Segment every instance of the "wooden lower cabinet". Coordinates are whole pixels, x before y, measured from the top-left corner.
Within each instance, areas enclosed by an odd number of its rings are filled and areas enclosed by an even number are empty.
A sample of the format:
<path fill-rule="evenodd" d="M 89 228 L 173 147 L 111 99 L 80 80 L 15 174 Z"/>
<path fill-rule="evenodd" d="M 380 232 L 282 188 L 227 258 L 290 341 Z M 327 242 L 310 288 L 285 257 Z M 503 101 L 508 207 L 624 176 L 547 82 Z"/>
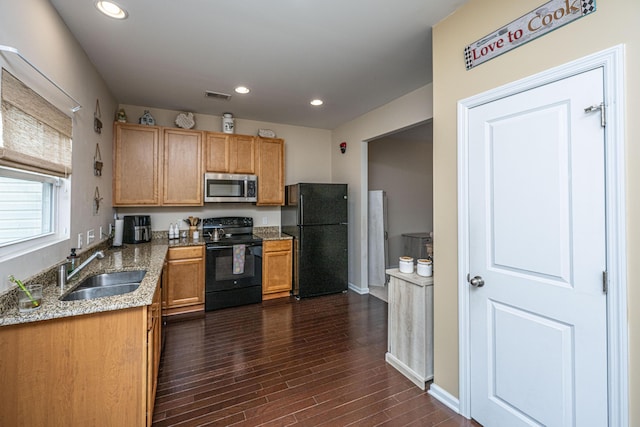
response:
<path fill-rule="evenodd" d="M 398 269 L 389 269 L 385 271 L 390 277 L 388 292 L 388 332 L 386 361 L 423 390 L 428 389 L 428 382 L 434 377 L 433 360 L 433 294 L 434 282 L 433 277 L 424 277 L 414 273 L 409 274 L 400 273 Z"/>
<path fill-rule="evenodd" d="M 204 310 L 205 282 L 205 246 L 185 246 L 183 247 L 171 247 L 168 251 L 164 274 L 163 301 L 163 315 L 169 315 L 181 314 Z"/>
<path fill-rule="evenodd" d="M 157 368 L 153 365 L 158 363 L 160 355 L 158 309 L 158 292 L 153 305 L 0 327 L 0 377 L 2 381 L 0 388 L 0 426 L 89 426 L 102 425 L 143 427 L 151 425 L 156 378 Z M 153 349 L 150 358 L 149 347 Z"/>
<path fill-rule="evenodd" d="M 291 291 L 292 281 L 292 240 L 273 240 L 273 241 L 263 241 L 263 300 L 289 296 Z"/>
<path fill-rule="evenodd" d="M 147 314 L 147 408 L 147 426 L 151 426 L 154 407 L 162 346 L 162 297 L 161 287 L 159 285 L 154 293 L 153 302 Z"/>

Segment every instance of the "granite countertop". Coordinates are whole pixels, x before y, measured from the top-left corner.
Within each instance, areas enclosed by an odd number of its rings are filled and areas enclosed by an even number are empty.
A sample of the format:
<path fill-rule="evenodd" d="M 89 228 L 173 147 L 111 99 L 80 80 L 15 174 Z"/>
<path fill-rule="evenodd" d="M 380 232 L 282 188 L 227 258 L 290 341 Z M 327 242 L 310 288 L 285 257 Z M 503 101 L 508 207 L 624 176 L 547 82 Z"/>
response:
<path fill-rule="evenodd" d="M 254 235 L 258 236 L 264 240 L 290 240 L 294 238 L 292 236 L 281 232 L 278 227 L 254 227 Z"/>
<path fill-rule="evenodd" d="M 17 306 L 17 289 L 13 289 L 0 297 L 0 326 L 5 326 L 87 314 L 117 310 L 150 305 L 161 275 L 168 248 L 172 247 L 199 246 L 206 244 L 204 239 L 185 238 L 168 241 L 166 232 L 154 232 L 151 243 L 127 244 L 119 248 L 106 249 L 104 258 L 94 260 L 69 282 L 63 291 L 56 284 L 56 268 L 44 272 L 28 283 L 43 283 L 43 299 L 41 308 L 29 313 L 19 313 Z M 139 288 L 132 292 L 122 295 L 75 301 L 60 301 L 59 298 L 68 294 L 85 278 L 96 274 L 120 271 L 140 270 L 141 269 L 147 272 Z M 279 227 L 254 227 L 254 235 L 265 240 L 288 240 L 294 237 L 280 232 Z M 96 249 L 87 251 L 93 253 Z"/>
<path fill-rule="evenodd" d="M 103 312 L 150 305 L 159 282 L 169 244 L 166 240 L 155 240 L 149 243 L 135 244 L 128 244 L 120 248 L 105 249 L 105 258 L 94 260 L 67 284 L 66 288 L 62 292 L 55 282 L 55 274 L 46 274 L 40 283 L 44 284 L 42 305 L 39 309 L 29 313 L 18 313 L 16 298 L 17 291 L 4 296 L 4 307 L 0 301 L 0 326 L 12 325 L 86 314 Z M 132 292 L 122 295 L 98 298 L 90 300 L 72 301 L 60 301 L 59 298 L 69 293 L 86 277 L 100 273 L 135 270 L 147 270 L 139 288 Z"/>

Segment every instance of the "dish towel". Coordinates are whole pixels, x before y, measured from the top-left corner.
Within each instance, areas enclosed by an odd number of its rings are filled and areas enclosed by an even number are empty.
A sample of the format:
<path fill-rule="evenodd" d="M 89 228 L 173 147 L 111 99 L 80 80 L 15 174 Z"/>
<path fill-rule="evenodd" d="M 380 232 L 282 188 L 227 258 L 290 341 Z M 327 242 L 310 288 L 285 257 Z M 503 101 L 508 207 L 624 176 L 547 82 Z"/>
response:
<path fill-rule="evenodd" d="M 239 244 L 237 245 L 233 245 L 233 274 L 244 274 L 245 254 L 245 244 Z"/>

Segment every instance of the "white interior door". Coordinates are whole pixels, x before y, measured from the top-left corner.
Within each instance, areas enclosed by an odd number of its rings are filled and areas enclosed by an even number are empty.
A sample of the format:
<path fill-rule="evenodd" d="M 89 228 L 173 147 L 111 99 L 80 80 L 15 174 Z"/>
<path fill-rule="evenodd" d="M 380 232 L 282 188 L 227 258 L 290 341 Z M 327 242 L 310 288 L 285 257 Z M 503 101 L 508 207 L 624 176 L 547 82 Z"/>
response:
<path fill-rule="evenodd" d="M 585 112 L 585 108 L 603 103 L 603 70 L 597 69 L 472 108 L 469 112 L 469 265 L 474 284 L 485 284 L 470 291 L 470 337 L 471 416 L 487 427 L 546 426 L 607 426 L 607 338 L 606 295 L 603 289 L 603 273 L 606 269 L 604 135 L 599 111 Z"/>

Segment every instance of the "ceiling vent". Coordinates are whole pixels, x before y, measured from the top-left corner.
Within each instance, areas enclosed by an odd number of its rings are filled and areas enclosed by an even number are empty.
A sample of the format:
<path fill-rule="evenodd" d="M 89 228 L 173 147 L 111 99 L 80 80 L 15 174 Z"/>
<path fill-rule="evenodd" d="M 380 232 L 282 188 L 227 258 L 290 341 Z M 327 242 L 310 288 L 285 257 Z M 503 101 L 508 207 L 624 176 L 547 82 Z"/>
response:
<path fill-rule="evenodd" d="M 218 99 L 227 101 L 231 99 L 231 95 L 223 93 L 205 90 L 205 97 L 210 98 Z"/>

